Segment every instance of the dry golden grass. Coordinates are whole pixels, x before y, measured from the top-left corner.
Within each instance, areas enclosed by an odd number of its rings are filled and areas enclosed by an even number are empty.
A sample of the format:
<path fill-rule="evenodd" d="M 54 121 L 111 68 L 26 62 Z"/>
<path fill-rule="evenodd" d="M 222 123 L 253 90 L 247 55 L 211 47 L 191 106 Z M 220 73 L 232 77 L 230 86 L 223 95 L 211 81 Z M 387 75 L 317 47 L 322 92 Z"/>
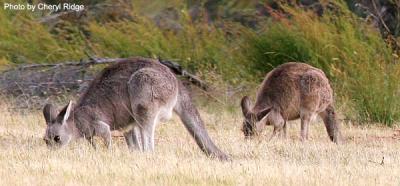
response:
<path fill-rule="evenodd" d="M 346 141 L 341 145 L 332 144 L 329 140 L 321 122 L 315 123 L 310 127 L 311 139 L 303 143 L 299 141 L 299 122 L 290 122 L 288 141 L 279 139 L 268 142 L 266 136 L 250 141 L 244 141 L 240 131 L 241 115 L 236 115 L 225 112 L 212 114 L 204 112 L 202 114 L 212 137 L 221 148 L 232 156 L 232 162 L 221 162 L 209 159 L 205 157 L 185 130 L 177 117 L 166 123 L 162 123 L 157 127 L 156 142 L 156 149 L 154 153 L 129 152 L 122 138 L 114 138 L 114 144 L 111 150 L 101 148 L 94 150 L 83 139 L 64 149 L 53 151 L 47 149 L 41 138 L 44 133 L 45 126 L 41 113 L 17 114 L 8 112 L 5 106 L 0 104 L 0 185 L 137 185 L 141 184 L 150 185 L 400 185 L 400 141 L 395 135 L 394 129 L 373 127 L 362 128 L 351 126 L 343 126 L 343 131 Z M 270 135 L 272 129 L 268 127 L 265 135 Z"/>

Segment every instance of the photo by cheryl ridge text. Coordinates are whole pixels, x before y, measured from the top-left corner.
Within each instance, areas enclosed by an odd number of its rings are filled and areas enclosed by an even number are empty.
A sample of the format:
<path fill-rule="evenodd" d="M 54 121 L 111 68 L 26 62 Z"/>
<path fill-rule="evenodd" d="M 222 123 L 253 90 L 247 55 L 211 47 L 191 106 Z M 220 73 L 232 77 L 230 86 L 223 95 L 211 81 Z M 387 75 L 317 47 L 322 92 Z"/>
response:
<path fill-rule="evenodd" d="M 19 10 L 38 11 L 44 11 L 44 10 L 57 12 L 60 11 L 80 11 L 84 10 L 85 6 L 81 4 L 69 3 L 49 4 L 44 3 L 32 4 L 27 3 L 25 4 L 20 4 L 4 3 L 3 8 L 5 10 Z"/>

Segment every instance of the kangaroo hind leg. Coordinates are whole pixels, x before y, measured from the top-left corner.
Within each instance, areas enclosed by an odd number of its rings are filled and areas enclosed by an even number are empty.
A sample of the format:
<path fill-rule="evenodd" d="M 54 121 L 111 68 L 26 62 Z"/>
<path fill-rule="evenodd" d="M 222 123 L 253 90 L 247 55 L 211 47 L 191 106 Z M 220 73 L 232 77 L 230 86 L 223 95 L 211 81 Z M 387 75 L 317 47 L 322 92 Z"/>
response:
<path fill-rule="evenodd" d="M 309 139 L 309 126 L 311 122 L 315 119 L 316 114 L 314 112 L 302 110 L 300 114 L 301 126 L 301 131 L 300 133 L 302 142 L 303 141 L 305 141 Z"/>
<path fill-rule="evenodd" d="M 133 110 L 135 114 L 135 119 L 137 122 L 136 134 L 140 133 L 140 137 L 137 135 L 137 143 L 142 146 L 140 146 L 141 150 L 145 152 L 148 151 L 154 151 L 154 136 L 156 124 L 158 123 L 159 119 L 159 111 L 158 107 L 154 104 L 148 104 L 146 105 L 142 104 L 138 104 L 133 106 L 134 108 Z"/>
<path fill-rule="evenodd" d="M 132 74 L 128 83 L 128 89 L 132 115 L 136 122 L 140 130 L 141 147 L 143 151 L 154 151 L 154 136 L 155 126 L 165 113 L 161 112 L 166 104 L 170 103 L 174 96 L 173 96 L 176 91 L 176 86 L 172 81 L 173 75 L 151 68 L 142 68 Z"/>

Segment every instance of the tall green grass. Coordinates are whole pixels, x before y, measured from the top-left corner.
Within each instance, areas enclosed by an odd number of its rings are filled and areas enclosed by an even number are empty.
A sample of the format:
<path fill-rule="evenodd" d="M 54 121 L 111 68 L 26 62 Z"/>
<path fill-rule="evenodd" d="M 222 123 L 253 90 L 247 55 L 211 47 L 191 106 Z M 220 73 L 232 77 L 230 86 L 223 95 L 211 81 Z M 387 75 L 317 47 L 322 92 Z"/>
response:
<path fill-rule="evenodd" d="M 149 57 L 175 60 L 189 70 L 202 74 L 204 78 L 207 78 L 207 72 L 213 71 L 217 74 L 220 74 L 223 80 L 230 83 L 237 83 L 245 77 L 250 75 L 245 71 L 243 71 L 244 67 L 243 63 L 237 63 L 240 61 L 245 60 L 238 43 L 242 42 L 242 39 L 238 37 L 227 37 L 224 30 L 216 27 L 205 22 L 192 22 L 186 13 L 187 12 L 183 12 L 178 24 L 182 25 L 182 29 L 175 31 L 169 31 L 161 30 L 150 20 L 143 17 L 133 22 L 124 21 L 109 23 L 103 25 L 96 23 L 90 24 L 89 29 L 91 35 L 90 42 L 92 43 L 94 51 L 101 56 L 126 57 L 131 56 L 144 56 Z M 232 29 L 236 29 L 234 25 Z"/>

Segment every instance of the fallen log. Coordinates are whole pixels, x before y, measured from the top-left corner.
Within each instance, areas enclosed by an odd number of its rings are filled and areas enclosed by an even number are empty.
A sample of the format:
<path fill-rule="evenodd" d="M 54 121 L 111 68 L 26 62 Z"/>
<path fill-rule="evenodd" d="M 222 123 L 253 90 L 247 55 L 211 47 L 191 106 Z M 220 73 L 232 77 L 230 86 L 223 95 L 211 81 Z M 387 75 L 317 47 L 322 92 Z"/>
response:
<path fill-rule="evenodd" d="M 94 65 L 105 64 L 117 63 L 121 61 L 126 60 L 126 58 L 91 58 L 87 60 L 81 60 L 80 62 L 72 61 L 68 61 L 52 64 L 40 64 L 24 65 L 10 70 L 15 70 L 20 71 L 36 69 L 41 68 L 57 67 L 68 66 L 80 66 L 85 67 Z M 208 87 L 206 83 L 196 76 L 188 72 L 181 67 L 178 63 L 168 60 L 163 60 L 159 58 L 159 62 L 164 65 L 171 69 L 171 71 L 178 75 L 183 77 L 193 84 L 206 91 L 208 90 Z"/>

